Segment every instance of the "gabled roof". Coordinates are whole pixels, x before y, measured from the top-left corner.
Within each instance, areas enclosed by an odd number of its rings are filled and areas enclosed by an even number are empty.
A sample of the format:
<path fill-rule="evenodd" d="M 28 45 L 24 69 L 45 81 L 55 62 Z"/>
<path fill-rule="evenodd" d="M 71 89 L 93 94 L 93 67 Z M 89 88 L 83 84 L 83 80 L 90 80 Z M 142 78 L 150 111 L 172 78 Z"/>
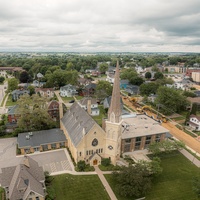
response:
<path fill-rule="evenodd" d="M 31 158 L 26 156 L 25 156 L 21 163 L 15 167 L 3 168 L 2 169 L 1 179 L 1 183 L 3 187 L 9 187 L 8 199 L 12 200 L 21 199 L 26 199 L 30 192 L 32 191 L 44 197 L 45 196 L 42 183 L 45 179 L 42 167 L 39 167 L 37 162 Z"/>
<path fill-rule="evenodd" d="M 60 90 L 70 90 L 68 89 L 72 90 L 76 90 L 75 86 L 74 86 L 70 84 L 66 85 L 62 87 L 60 87 Z"/>
<path fill-rule="evenodd" d="M 87 85 L 86 84 L 85 89 L 96 89 L 96 84 L 95 83 L 91 83 Z"/>
<path fill-rule="evenodd" d="M 43 78 L 44 76 L 40 73 L 38 73 L 37 76 L 37 78 Z"/>
<path fill-rule="evenodd" d="M 18 95 L 25 94 L 25 93 L 29 94 L 31 92 L 28 90 L 14 90 L 13 92 L 12 90 L 12 95 L 17 94 Z"/>
<path fill-rule="evenodd" d="M 191 117 L 189 118 L 196 118 L 199 122 L 200 120 L 200 116 L 197 116 L 193 114 L 189 116 Z"/>
<path fill-rule="evenodd" d="M 91 104 L 97 104 L 97 100 L 93 98 L 89 97 L 85 97 L 78 102 L 82 105 L 87 105 L 88 104 L 88 100 L 91 100 Z"/>
<path fill-rule="evenodd" d="M 84 136 L 85 135 L 89 132 L 94 125 L 97 124 L 86 111 L 82 108 L 80 106 L 76 101 L 65 114 L 61 120 L 71 139 L 71 140 L 75 147 L 79 144 Z"/>
<path fill-rule="evenodd" d="M 18 107 L 18 105 L 15 105 L 9 108 L 8 109 L 8 115 L 12 115 L 16 114 L 16 111 Z"/>
<path fill-rule="evenodd" d="M 54 91 L 54 89 L 52 88 L 37 88 L 35 89 L 36 93 L 40 91 L 46 92 L 49 91 Z"/>

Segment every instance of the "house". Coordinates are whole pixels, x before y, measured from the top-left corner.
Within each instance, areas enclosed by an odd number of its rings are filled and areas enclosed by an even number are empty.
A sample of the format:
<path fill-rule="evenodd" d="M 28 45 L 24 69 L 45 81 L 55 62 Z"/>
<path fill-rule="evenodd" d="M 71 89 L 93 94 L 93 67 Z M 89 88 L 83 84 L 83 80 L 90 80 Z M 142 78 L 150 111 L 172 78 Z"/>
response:
<path fill-rule="evenodd" d="M 189 100 L 190 106 L 191 108 L 193 104 L 196 104 L 197 106 L 197 110 L 199 110 L 200 112 L 200 97 L 196 97 L 192 98 L 193 97 L 187 97 L 188 102 Z"/>
<path fill-rule="evenodd" d="M 187 125 L 191 127 L 193 129 L 197 131 L 200 131 L 200 116 L 192 115 L 190 115 L 190 118 L 188 123 L 187 121 Z"/>
<path fill-rule="evenodd" d="M 82 90 L 83 96 L 90 96 L 94 95 L 96 88 L 96 84 L 95 83 L 91 83 L 87 85 L 86 85 L 84 89 Z"/>
<path fill-rule="evenodd" d="M 49 102 L 48 107 L 48 112 L 51 117 L 54 121 L 58 121 L 59 119 L 59 102 L 55 100 L 53 100 Z"/>
<path fill-rule="evenodd" d="M 68 146 L 67 145 L 67 141 L 65 136 L 63 133 L 63 131 L 57 128 L 54 129 L 38 131 L 23 133 L 18 134 L 17 142 L 18 146 L 18 147 L 23 155 L 25 154 L 32 153 L 40 151 L 45 151 L 53 149 L 57 149 Z"/>
<path fill-rule="evenodd" d="M 25 70 L 21 67 L 0 67 L 0 71 L 4 71 L 7 72 L 5 71 L 14 72 L 20 72 Z"/>
<path fill-rule="evenodd" d="M 44 77 L 41 73 L 37 73 L 36 77 L 39 79 L 43 78 Z"/>
<path fill-rule="evenodd" d="M 196 90 L 198 91 L 194 91 L 194 94 L 198 97 L 200 97 L 200 90 Z"/>
<path fill-rule="evenodd" d="M 189 81 L 191 80 L 184 79 L 181 81 L 176 82 L 173 84 L 174 88 L 178 89 L 187 90 L 191 88 L 192 86 L 193 88 L 193 82 Z"/>
<path fill-rule="evenodd" d="M 12 91 L 11 95 L 12 93 L 12 97 L 13 101 L 17 101 L 20 97 L 21 96 L 25 94 L 29 94 L 31 92 L 28 90 L 16 90 Z"/>
<path fill-rule="evenodd" d="M 85 109 L 88 113 L 89 115 L 94 116 L 98 116 L 100 113 L 100 109 L 99 111 L 97 100 L 93 98 L 89 97 L 86 97 L 82 99 L 79 101 L 80 106 Z"/>
<path fill-rule="evenodd" d="M 16 124 L 19 117 L 19 116 L 16 111 L 18 107 L 18 105 L 14 105 L 14 106 L 8 108 L 8 113 L 7 111 L 8 117 L 8 122 L 11 124 Z"/>
<path fill-rule="evenodd" d="M 78 81 L 79 85 L 84 86 L 85 86 L 91 83 L 91 79 L 81 78 L 79 78 Z"/>
<path fill-rule="evenodd" d="M 2 174 L 0 174 L 1 184 L 1 185 L 5 190 L 6 195 L 6 199 L 13 200 L 34 200 L 44 200 L 46 195 L 45 178 L 44 173 L 42 167 L 39 167 L 38 163 L 35 160 L 28 156 L 24 156 L 24 157 L 21 162 L 21 163 L 16 166 L 4 168 L 2 168 Z"/>
<path fill-rule="evenodd" d="M 113 91 L 108 111 L 108 115 L 107 119 L 104 119 L 102 128 L 101 128 L 88 113 L 76 102 L 70 107 L 61 119 L 60 126 L 64 133 L 67 139 L 67 145 L 75 162 L 84 161 L 88 164 L 93 165 L 100 165 L 102 158 L 109 158 L 112 164 L 116 165 L 119 161 L 122 154 L 126 152 L 132 152 L 138 150 L 142 150 L 148 148 L 148 145 L 156 141 L 157 142 L 163 141 L 169 132 L 168 130 L 161 126 L 158 122 L 151 118 L 145 115 L 137 114 L 122 115 L 122 111 L 120 99 L 120 89 L 119 66 L 118 61 L 115 74 L 115 81 L 113 87 Z"/>
<path fill-rule="evenodd" d="M 112 84 L 114 83 L 114 79 L 115 75 L 113 74 L 109 74 L 111 73 L 107 74 L 106 81 L 107 81 Z"/>
<path fill-rule="evenodd" d="M 54 89 L 52 88 L 36 88 L 35 91 L 36 94 L 40 94 L 42 97 L 53 98 L 54 96 Z"/>
<path fill-rule="evenodd" d="M 125 87 L 125 91 L 131 94 L 132 95 L 138 95 L 139 93 L 139 86 L 130 84 L 127 84 L 126 89 Z"/>
<path fill-rule="evenodd" d="M 192 73 L 195 72 L 200 72 L 200 68 L 188 68 L 186 72 L 186 76 L 189 76 L 191 78 L 192 77 Z"/>
<path fill-rule="evenodd" d="M 41 82 L 37 80 L 34 80 L 32 85 L 35 87 L 42 87 L 47 83 L 45 82 Z"/>
<path fill-rule="evenodd" d="M 125 79 L 124 80 L 120 80 L 120 88 L 122 89 L 126 89 L 128 84 L 129 84 L 129 80 Z"/>
<path fill-rule="evenodd" d="M 69 84 L 67 85 L 66 85 L 60 88 L 60 96 L 65 97 L 71 97 L 76 95 L 77 93 L 75 86 L 74 86 L 70 84 Z"/>

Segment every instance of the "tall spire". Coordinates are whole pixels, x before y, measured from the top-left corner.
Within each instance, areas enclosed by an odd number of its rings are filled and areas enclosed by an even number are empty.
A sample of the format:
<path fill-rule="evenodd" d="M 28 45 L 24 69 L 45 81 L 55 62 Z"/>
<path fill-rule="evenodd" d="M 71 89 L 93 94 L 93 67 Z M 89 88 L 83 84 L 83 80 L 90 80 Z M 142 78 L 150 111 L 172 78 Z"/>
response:
<path fill-rule="evenodd" d="M 108 112 L 108 121 L 110 121 L 114 123 L 119 123 L 121 120 L 121 114 L 120 97 L 120 80 L 119 67 L 119 63 L 117 60 L 117 63 L 116 68 L 114 81 L 112 94 L 110 106 Z"/>

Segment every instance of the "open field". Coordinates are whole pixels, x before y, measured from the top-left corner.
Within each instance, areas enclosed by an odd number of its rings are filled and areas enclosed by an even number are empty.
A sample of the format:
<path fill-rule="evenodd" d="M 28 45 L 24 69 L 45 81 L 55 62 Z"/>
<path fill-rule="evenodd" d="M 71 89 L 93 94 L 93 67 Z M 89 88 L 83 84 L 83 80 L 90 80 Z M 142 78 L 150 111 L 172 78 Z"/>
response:
<path fill-rule="evenodd" d="M 52 186 L 54 189 L 56 193 L 56 199 L 61 200 L 108 200 L 110 199 L 101 182 L 97 175 L 85 175 L 75 176 L 67 174 L 63 174 L 65 175 L 54 176 L 54 180 L 52 182 Z"/>
<path fill-rule="evenodd" d="M 146 200 L 198 200 L 197 195 L 193 192 L 192 187 L 192 180 L 194 176 L 200 176 L 200 170 L 183 156 L 183 155 L 178 152 L 174 152 L 173 154 L 166 154 L 161 157 L 162 162 L 161 165 L 163 169 L 163 170 L 162 174 L 157 177 L 153 180 L 153 183 L 151 191 L 146 195 Z M 114 190 L 114 183 L 112 182 L 111 175 L 105 175 L 106 178 L 117 196 L 118 200 L 129 200 L 134 198 L 124 198 L 117 195 L 117 191 Z"/>

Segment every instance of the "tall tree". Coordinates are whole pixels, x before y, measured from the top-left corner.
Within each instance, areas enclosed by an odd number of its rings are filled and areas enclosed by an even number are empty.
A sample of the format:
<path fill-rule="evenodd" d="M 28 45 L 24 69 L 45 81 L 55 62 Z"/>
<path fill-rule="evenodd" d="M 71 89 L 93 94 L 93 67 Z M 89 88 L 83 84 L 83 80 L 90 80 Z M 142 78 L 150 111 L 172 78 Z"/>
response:
<path fill-rule="evenodd" d="M 100 64 L 100 65 L 99 69 L 102 74 L 106 74 L 105 73 L 108 69 L 108 64 L 107 63 L 104 63 Z"/>
<path fill-rule="evenodd" d="M 19 81 L 17 80 L 19 79 L 13 78 L 12 78 L 8 80 L 8 92 L 10 92 L 18 88 Z"/>
<path fill-rule="evenodd" d="M 34 94 L 30 97 L 29 95 L 22 95 L 18 101 L 18 105 L 17 112 L 20 116 L 17 123 L 18 123 L 18 127 L 24 130 L 24 131 L 28 131 L 43 130 L 55 127 L 55 122 L 53 121 L 48 113 L 48 106 L 47 102 L 45 98 L 40 96 L 36 94 Z"/>
<path fill-rule="evenodd" d="M 29 79 L 29 75 L 27 71 L 22 71 L 20 74 L 20 75 L 19 79 L 21 83 L 27 83 Z"/>
<path fill-rule="evenodd" d="M 164 86 L 160 86 L 157 93 L 156 103 L 161 105 L 168 110 L 164 110 L 169 113 L 169 114 L 173 112 L 179 112 L 183 110 L 184 110 L 187 105 L 186 97 L 182 95 L 180 91 L 173 89 L 175 88 L 169 88 Z"/>
<path fill-rule="evenodd" d="M 102 81 L 104 80 L 100 81 L 97 83 L 96 90 L 96 92 L 95 92 L 98 99 L 102 100 L 106 98 L 107 97 L 112 95 L 112 87 L 110 83 L 106 81 Z"/>

